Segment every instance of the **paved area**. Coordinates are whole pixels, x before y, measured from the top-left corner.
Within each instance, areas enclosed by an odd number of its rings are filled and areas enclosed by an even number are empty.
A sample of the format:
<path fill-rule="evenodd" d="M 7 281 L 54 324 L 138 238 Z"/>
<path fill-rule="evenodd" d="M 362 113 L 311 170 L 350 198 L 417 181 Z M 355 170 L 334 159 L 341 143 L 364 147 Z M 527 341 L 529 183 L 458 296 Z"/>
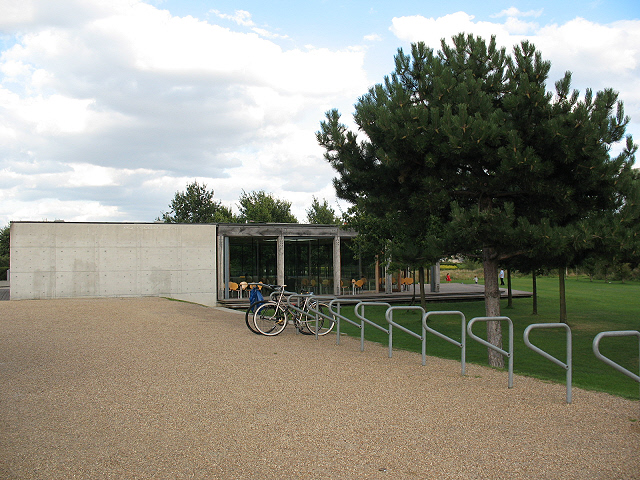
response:
<path fill-rule="evenodd" d="M 333 336 L 319 339 L 295 334 L 292 328 L 273 338 L 254 335 L 244 325 L 244 316 L 236 312 L 155 298 L 121 299 L 14 301 L 0 303 L 0 478 L 5 479 L 436 479 L 640 479 L 640 402 L 574 388 L 572 405 L 565 404 L 565 387 L 517 376 L 512 389 L 507 388 L 507 373 L 469 364 L 466 376 L 461 377 L 459 362 L 429 358 L 423 367 L 418 354 L 396 350 L 389 360 L 386 347 L 369 343 L 361 353 L 358 340 L 344 337 L 338 347 Z"/>

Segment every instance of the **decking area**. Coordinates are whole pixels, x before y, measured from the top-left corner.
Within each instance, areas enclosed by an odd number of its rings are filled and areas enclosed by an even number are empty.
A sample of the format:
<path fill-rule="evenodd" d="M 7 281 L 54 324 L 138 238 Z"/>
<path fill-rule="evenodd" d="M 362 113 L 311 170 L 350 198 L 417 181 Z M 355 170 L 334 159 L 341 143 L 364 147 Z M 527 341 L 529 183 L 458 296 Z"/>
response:
<path fill-rule="evenodd" d="M 484 285 L 457 283 L 444 283 L 440 285 L 440 292 L 430 292 L 429 285 L 425 285 L 425 296 L 427 302 L 473 301 L 484 300 Z M 419 286 L 415 286 L 415 293 L 413 289 L 389 294 L 385 293 L 378 293 L 371 291 L 365 291 L 355 294 L 340 295 L 336 296 L 324 295 L 319 295 L 320 298 L 331 299 L 335 298 L 349 300 L 384 302 L 392 304 L 405 303 L 420 303 L 420 297 Z M 248 294 L 245 293 L 243 297 L 237 298 L 232 298 L 218 301 L 221 306 L 237 309 L 243 309 L 249 306 Z M 532 296 L 531 292 L 516 290 L 512 290 L 512 298 L 527 298 Z M 500 289 L 502 298 L 507 298 L 508 292 L 506 286 Z"/>

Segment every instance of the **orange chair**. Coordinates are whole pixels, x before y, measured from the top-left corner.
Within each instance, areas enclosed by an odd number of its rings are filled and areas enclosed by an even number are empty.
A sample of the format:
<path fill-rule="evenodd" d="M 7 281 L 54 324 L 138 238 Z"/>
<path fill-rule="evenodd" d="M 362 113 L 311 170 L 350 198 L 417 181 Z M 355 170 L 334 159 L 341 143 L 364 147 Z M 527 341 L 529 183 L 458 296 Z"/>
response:
<path fill-rule="evenodd" d="M 409 287 L 413 285 L 414 281 L 414 279 L 409 277 L 403 279 L 405 290 L 409 290 Z"/>
<path fill-rule="evenodd" d="M 238 283 L 230 281 L 228 286 L 229 288 L 230 293 L 236 292 L 238 294 L 238 298 L 240 298 L 240 292 Z"/>

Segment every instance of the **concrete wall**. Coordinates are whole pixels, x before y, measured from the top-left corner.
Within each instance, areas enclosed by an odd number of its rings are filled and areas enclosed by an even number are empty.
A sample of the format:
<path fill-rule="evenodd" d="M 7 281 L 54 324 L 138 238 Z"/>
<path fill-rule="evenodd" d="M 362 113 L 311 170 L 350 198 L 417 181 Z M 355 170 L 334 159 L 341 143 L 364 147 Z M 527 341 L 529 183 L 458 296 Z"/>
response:
<path fill-rule="evenodd" d="M 11 300 L 30 299 L 85 297 L 164 296 L 214 306 L 216 302 L 216 225 L 90 223 L 39 222 L 13 222 L 11 226 Z"/>

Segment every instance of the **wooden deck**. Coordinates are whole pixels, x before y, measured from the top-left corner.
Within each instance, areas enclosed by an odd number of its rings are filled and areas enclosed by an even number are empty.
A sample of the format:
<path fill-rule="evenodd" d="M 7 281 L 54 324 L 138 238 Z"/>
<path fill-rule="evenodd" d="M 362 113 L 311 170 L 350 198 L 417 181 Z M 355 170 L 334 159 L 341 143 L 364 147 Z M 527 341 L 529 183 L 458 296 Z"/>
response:
<path fill-rule="evenodd" d="M 448 284 L 441 284 L 439 292 L 429 292 L 429 286 L 426 286 L 425 295 L 427 302 L 479 301 L 484 300 L 484 285 L 450 283 Z M 370 292 L 365 291 L 354 295 L 339 295 L 336 297 L 328 295 L 318 295 L 318 297 L 330 300 L 334 298 L 349 300 L 393 303 L 410 303 L 414 297 L 413 291 L 395 292 L 391 294 Z M 246 309 L 249 305 L 248 296 L 242 298 L 234 298 L 218 301 L 221 306 L 237 309 Z M 512 290 L 512 294 L 513 298 L 528 298 L 532 296 L 531 292 Z M 416 288 L 415 295 L 415 303 L 419 304 L 420 300 L 419 288 Z M 507 298 L 507 294 L 506 286 L 500 289 L 502 298 Z"/>

